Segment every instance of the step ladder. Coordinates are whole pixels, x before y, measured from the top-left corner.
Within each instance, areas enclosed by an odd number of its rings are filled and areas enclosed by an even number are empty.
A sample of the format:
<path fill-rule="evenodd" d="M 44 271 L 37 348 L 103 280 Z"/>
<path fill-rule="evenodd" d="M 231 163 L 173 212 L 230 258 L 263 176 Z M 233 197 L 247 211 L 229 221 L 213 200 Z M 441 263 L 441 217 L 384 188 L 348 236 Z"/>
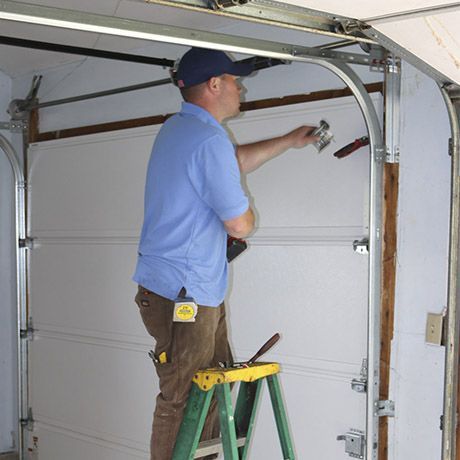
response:
<path fill-rule="evenodd" d="M 183 419 L 177 438 L 172 460 L 190 460 L 223 451 L 225 460 L 243 460 L 247 459 L 250 441 L 255 423 L 255 416 L 263 381 L 267 381 L 283 456 L 284 460 L 295 460 L 285 409 L 283 404 L 278 376 L 280 369 L 278 363 L 254 363 L 242 368 L 214 368 L 198 371 L 194 377 Z M 214 393 L 216 393 L 220 422 L 221 438 L 199 443 L 205 421 Z M 230 383 L 240 382 L 235 412 L 233 410 L 230 391 Z"/>

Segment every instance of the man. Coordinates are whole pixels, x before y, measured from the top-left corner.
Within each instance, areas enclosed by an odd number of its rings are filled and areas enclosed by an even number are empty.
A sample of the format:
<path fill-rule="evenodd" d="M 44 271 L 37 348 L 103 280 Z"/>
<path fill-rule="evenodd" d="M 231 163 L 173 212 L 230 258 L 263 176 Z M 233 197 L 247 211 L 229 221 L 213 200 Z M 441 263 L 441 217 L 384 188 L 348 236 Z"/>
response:
<path fill-rule="evenodd" d="M 254 214 L 241 186 L 240 173 L 247 173 L 292 147 L 299 148 L 316 141 L 317 137 L 309 136 L 315 127 L 303 126 L 283 136 L 234 148 L 221 124 L 224 120 L 239 114 L 241 88 L 237 78 L 248 75 L 254 70 L 250 64 L 234 63 L 224 52 L 193 48 L 181 58 L 177 73 L 177 82 L 185 101 L 181 111 L 166 121 L 156 138 L 148 168 L 145 195 L 145 214 L 139 249 L 139 257 L 134 279 L 139 285 L 136 301 L 147 330 L 156 340 L 154 360 L 160 386 L 153 422 L 151 444 L 151 460 L 170 460 L 194 373 L 197 369 L 217 366 L 219 362 L 232 362 L 232 354 L 228 343 L 224 301 L 227 285 L 226 234 L 239 238 L 246 237 L 254 229 Z M 202 440 L 218 437 L 219 431 L 216 407 L 214 402 L 204 428 Z M 189 300 L 184 301 L 191 310 L 180 309 L 186 296 Z"/>

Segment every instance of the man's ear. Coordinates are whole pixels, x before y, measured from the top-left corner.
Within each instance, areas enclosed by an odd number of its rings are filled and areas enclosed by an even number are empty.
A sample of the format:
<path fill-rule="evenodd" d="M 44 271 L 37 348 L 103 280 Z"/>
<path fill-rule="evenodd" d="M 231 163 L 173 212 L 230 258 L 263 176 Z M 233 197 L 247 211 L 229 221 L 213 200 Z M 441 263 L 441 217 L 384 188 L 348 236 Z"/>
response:
<path fill-rule="evenodd" d="M 221 77 L 211 77 L 207 82 L 208 89 L 214 94 L 219 93 L 221 89 L 222 82 L 220 78 Z"/>

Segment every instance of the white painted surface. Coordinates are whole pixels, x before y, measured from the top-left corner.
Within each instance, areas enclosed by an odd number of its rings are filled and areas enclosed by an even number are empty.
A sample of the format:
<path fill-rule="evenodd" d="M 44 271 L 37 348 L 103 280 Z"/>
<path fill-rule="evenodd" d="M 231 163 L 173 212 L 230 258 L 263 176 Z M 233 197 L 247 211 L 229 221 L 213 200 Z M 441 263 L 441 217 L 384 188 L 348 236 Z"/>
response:
<path fill-rule="evenodd" d="M 458 30 L 458 25 L 460 21 L 460 10 L 440 14 L 410 17 L 404 20 L 383 21 L 369 22 L 380 32 L 395 41 L 402 47 L 409 51 L 418 58 L 441 72 L 452 81 L 460 85 L 460 36 Z"/>
<path fill-rule="evenodd" d="M 0 452 L 6 452 L 14 449 L 12 432 L 17 432 L 16 422 L 17 416 L 16 399 L 17 395 L 16 388 L 16 370 L 15 320 L 16 316 L 15 303 L 15 282 L 16 274 L 15 270 L 14 237 L 14 211 L 13 204 L 14 180 L 12 170 L 9 161 L 4 152 L 0 151 L 0 255 L 0 270 L 2 274 L 0 278 L 0 291 L 2 300 L 0 310 L 0 443 Z M 0 71 L 0 121 L 8 121 L 8 116 L 5 111 L 11 97 L 11 79 Z M 11 141 L 11 137 L 8 131 L 2 130 L 1 134 Z"/>
<path fill-rule="evenodd" d="M 447 252 L 449 209 L 450 159 L 447 148 L 447 140 L 450 135 L 447 114 L 438 89 L 434 83 L 406 64 L 403 69 L 402 106 L 402 125 L 399 210 L 395 333 L 392 350 L 391 398 L 396 402 L 396 415 L 390 431 L 390 460 L 405 459 L 432 460 L 441 459 L 441 433 L 439 429 L 443 397 L 444 348 L 425 344 L 425 331 L 427 312 L 441 312 L 446 305 L 447 273 Z"/>
<path fill-rule="evenodd" d="M 281 2 L 332 14 L 360 20 L 373 27 L 379 32 L 436 70 L 455 83 L 460 84 L 460 33 L 458 27 L 460 20 L 460 5 L 451 2 L 426 0 L 414 0 L 402 2 L 398 0 L 390 0 L 386 2 L 362 0 L 358 1 L 326 0 L 280 0 Z M 424 9 L 434 9 L 431 11 L 419 11 Z M 442 10 L 447 6 L 451 7 L 447 10 Z"/>
<path fill-rule="evenodd" d="M 146 353 L 152 345 L 141 324 L 133 298 L 136 286 L 131 281 L 142 214 L 143 178 L 155 128 L 143 128 L 36 145 L 31 155 L 31 229 L 38 242 L 31 261 L 31 306 L 38 338 L 32 344 L 32 399 L 41 460 L 58 460 L 64 451 L 71 451 L 72 459 L 146 458 L 154 394 L 157 390 L 156 378 Z M 228 304 L 233 344 L 238 357 L 247 358 L 276 330 L 284 334 L 281 344 L 267 357 L 282 362 L 284 391 L 299 457 L 344 459 L 343 445 L 334 439 L 352 427 L 365 428 L 365 397 L 350 390 L 350 380 L 359 375 L 361 360 L 366 354 L 367 258 L 353 253 L 351 242 L 365 234 L 368 149 L 363 149 L 344 161 L 331 157 L 333 149 L 364 133 L 364 124 L 356 104 L 351 99 L 328 102 L 248 113 L 230 124 L 236 138 L 243 142 L 282 132 L 303 122 L 316 122 L 324 115 L 335 128 L 337 143 L 319 156 L 312 147 L 288 153 L 248 176 L 247 182 L 261 220 L 250 249 L 235 261 Z M 264 416 L 269 406 L 266 392 L 250 458 L 268 460 L 278 458 L 279 449 L 271 415 Z"/>

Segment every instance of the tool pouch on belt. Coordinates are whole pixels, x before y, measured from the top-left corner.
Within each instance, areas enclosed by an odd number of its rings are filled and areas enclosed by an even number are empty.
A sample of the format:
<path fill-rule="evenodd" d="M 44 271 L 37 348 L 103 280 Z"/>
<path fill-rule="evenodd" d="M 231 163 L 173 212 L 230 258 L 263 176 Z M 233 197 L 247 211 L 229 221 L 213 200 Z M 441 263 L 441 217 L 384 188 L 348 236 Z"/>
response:
<path fill-rule="evenodd" d="M 189 297 L 186 297 L 186 293 L 185 288 L 182 288 L 179 294 L 178 298 L 175 299 L 173 321 L 176 322 L 195 322 L 195 319 L 198 312 L 198 306 L 193 298 Z"/>

